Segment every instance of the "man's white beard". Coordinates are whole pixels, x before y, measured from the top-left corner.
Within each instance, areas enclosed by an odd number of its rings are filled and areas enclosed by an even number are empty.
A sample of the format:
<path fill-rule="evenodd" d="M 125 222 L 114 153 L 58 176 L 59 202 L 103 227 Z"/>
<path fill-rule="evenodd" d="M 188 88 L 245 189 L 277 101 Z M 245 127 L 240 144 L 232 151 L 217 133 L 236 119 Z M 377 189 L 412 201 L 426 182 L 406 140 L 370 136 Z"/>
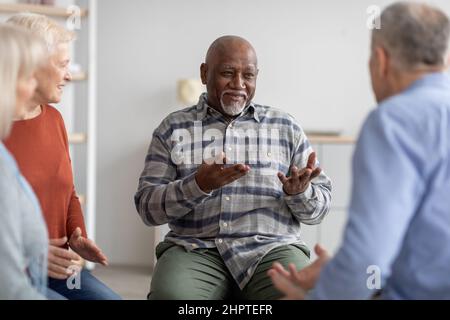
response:
<path fill-rule="evenodd" d="M 223 97 L 226 92 L 225 91 L 222 95 L 220 100 L 221 106 L 223 110 L 227 115 L 232 116 L 236 116 L 240 114 L 241 114 L 245 107 L 246 103 L 246 99 L 243 99 L 243 102 L 241 103 L 237 101 L 232 103 L 229 105 L 225 105 L 224 100 L 223 102 Z"/>
<path fill-rule="evenodd" d="M 243 104 L 235 103 L 237 104 L 228 105 L 224 105 L 223 101 L 221 99 L 221 104 L 222 108 L 227 115 L 231 116 L 235 116 L 241 114 L 245 107 L 245 101 Z"/>

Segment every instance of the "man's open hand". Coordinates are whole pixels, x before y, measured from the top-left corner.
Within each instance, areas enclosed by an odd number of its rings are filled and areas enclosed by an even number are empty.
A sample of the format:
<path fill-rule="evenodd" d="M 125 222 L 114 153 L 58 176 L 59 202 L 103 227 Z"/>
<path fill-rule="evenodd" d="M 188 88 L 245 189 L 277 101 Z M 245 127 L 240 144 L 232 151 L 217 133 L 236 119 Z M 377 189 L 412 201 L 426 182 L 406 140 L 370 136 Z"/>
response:
<path fill-rule="evenodd" d="M 316 178 L 321 172 L 321 168 L 315 166 L 316 162 L 316 155 L 313 151 L 309 156 L 308 161 L 306 167 L 300 170 L 297 166 L 292 166 L 290 171 L 291 173 L 289 177 L 286 177 L 283 173 L 279 172 L 278 177 L 282 183 L 284 192 L 288 195 L 294 195 L 299 194 L 305 192 L 309 185 L 312 179 Z"/>
<path fill-rule="evenodd" d="M 242 177 L 248 173 L 251 167 L 241 164 L 237 164 L 230 166 L 225 166 L 226 160 L 225 154 L 221 153 L 216 159 L 207 161 L 199 167 L 195 177 L 196 181 L 198 185 L 202 191 L 208 193 L 212 191 L 220 188 Z"/>
<path fill-rule="evenodd" d="M 328 253 L 324 248 L 317 244 L 315 247 L 315 252 L 318 257 L 313 263 L 297 272 L 295 264 L 289 264 L 287 271 L 280 263 L 276 262 L 274 263 L 272 268 L 268 271 L 268 275 L 270 276 L 275 287 L 285 295 L 285 299 L 293 300 L 304 299 L 306 292 L 314 288 L 319 277 L 323 266 L 331 259 Z"/>

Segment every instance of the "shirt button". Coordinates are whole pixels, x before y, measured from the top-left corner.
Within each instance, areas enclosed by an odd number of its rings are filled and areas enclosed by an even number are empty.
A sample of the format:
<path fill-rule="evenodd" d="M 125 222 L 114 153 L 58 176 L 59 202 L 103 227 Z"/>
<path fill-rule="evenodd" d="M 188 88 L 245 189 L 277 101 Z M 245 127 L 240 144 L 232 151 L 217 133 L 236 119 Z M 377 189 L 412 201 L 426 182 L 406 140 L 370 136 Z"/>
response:
<path fill-rule="evenodd" d="M 225 197 L 226 201 L 230 201 L 230 197 L 228 196 Z"/>
<path fill-rule="evenodd" d="M 222 239 L 218 239 L 218 241 L 220 244 L 224 242 L 223 241 Z"/>
<path fill-rule="evenodd" d="M 232 151 L 232 147 L 228 147 L 228 150 L 231 151 Z"/>
<path fill-rule="evenodd" d="M 269 157 L 271 157 L 272 153 L 271 155 L 271 152 L 268 152 L 267 155 Z"/>
<path fill-rule="evenodd" d="M 224 227 L 227 227 L 228 225 L 225 221 L 223 224 Z"/>

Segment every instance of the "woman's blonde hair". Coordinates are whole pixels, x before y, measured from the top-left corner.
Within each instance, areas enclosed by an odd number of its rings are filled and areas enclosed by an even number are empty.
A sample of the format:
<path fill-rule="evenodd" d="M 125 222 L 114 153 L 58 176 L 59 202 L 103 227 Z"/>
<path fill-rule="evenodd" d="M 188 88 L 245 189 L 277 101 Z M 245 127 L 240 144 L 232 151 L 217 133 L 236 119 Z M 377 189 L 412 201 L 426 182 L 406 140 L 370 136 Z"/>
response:
<path fill-rule="evenodd" d="M 19 80 L 31 77 L 38 66 L 45 61 L 46 50 L 42 39 L 33 35 L 25 29 L 7 24 L 0 24 L 0 124 L 0 139 L 4 139 L 8 135 L 13 118 L 15 114 L 17 94 L 17 84 Z"/>
<path fill-rule="evenodd" d="M 22 27 L 27 29 L 34 34 L 44 39 L 48 49 L 49 49 L 50 53 L 58 44 L 70 42 L 75 39 L 75 33 L 65 28 L 57 22 L 43 15 L 31 13 L 20 13 L 10 17 L 7 21 L 7 23 Z"/>

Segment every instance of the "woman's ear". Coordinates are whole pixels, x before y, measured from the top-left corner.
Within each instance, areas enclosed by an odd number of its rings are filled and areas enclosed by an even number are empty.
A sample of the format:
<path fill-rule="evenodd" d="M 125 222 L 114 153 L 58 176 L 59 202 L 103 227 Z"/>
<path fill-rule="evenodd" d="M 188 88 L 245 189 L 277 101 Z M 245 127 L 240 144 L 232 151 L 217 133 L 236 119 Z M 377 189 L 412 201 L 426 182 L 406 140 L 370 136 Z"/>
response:
<path fill-rule="evenodd" d="M 206 85 L 207 83 L 207 75 L 208 67 L 206 63 L 202 63 L 200 67 L 200 73 L 202 84 Z"/>

